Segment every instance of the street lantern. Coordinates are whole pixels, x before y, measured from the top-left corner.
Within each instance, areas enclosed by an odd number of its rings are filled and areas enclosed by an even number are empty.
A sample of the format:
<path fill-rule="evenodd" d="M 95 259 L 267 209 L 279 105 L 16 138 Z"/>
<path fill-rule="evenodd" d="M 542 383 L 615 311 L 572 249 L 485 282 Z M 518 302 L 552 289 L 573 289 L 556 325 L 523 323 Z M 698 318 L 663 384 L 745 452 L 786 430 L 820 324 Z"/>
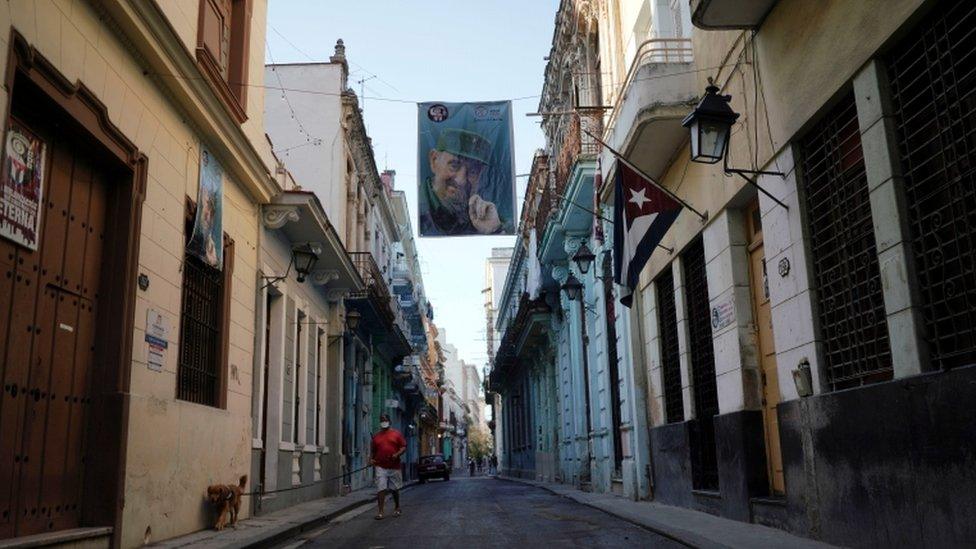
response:
<path fill-rule="evenodd" d="M 582 274 L 586 275 L 595 257 L 595 256 L 585 243 L 583 243 L 573 256 L 573 260 L 576 264 Z"/>
<path fill-rule="evenodd" d="M 730 108 L 731 95 L 718 95 L 719 88 L 712 83 L 710 78 L 706 92 L 693 112 L 683 120 L 682 125 L 690 129 L 691 136 L 691 160 L 695 162 L 713 164 L 723 159 L 727 149 L 732 126 L 740 115 Z"/>
<path fill-rule="evenodd" d="M 318 258 L 318 251 L 311 243 L 306 243 L 301 245 L 293 247 L 292 254 L 292 261 L 294 262 L 297 273 L 297 282 L 302 283 L 311 271 Z"/>
<path fill-rule="evenodd" d="M 570 273 L 566 282 L 561 287 L 566 293 L 568 298 L 571 300 L 575 300 L 580 296 L 583 285 L 574 275 Z"/>
<path fill-rule="evenodd" d="M 355 310 L 351 310 L 346 312 L 346 325 L 347 329 L 351 332 L 356 330 L 359 324 L 361 317 L 361 313 Z"/>
<path fill-rule="evenodd" d="M 788 206 L 761 186 L 755 177 L 765 175 L 786 178 L 783 172 L 741 169 L 729 167 L 727 154 L 731 133 L 731 128 L 740 115 L 732 110 L 730 105 L 731 95 L 718 95 L 719 89 L 709 77 L 709 84 L 706 88 L 706 92 L 694 110 L 682 122 L 683 126 L 690 129 L 691 151 L 691 160 L 698 163 L 714 164 L 724 159 L 723 170 L 726 175 L 738 175 L 777 204 L 788 210 Z"/>

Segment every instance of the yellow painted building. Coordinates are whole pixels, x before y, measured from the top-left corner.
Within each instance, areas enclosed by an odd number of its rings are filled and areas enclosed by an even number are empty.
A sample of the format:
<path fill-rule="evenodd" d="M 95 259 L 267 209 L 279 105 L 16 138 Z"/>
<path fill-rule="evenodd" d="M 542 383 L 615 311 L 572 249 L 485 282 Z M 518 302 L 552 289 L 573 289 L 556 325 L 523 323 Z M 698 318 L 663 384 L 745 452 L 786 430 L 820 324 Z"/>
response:
<path fill-rule="evenodd" d="M 82 527 L 97 542 L 128 548 L 212 526 L 213 516 L 204 496 L 208 484 L 236 483 L 250 468 L 252 380 L 260 208 L 281 191 L 267 167 L 275 165 L 262 125 L 266 0 L 24 0 L 5 3 L 0 10 L 0 55 L 6 81 L 0 99 L 6 111 L 5 128 L 32 136 L 45 147 L 37 250 L 0 239 L 0 270 L 8 274 L 0 288 L 0 341 L 0 372 L 5 390 L 0 400 L 0 540 Z M 185 253 L 198 194 L 204 150 L 222 169 L 223 262 L 217 270 Z"/>

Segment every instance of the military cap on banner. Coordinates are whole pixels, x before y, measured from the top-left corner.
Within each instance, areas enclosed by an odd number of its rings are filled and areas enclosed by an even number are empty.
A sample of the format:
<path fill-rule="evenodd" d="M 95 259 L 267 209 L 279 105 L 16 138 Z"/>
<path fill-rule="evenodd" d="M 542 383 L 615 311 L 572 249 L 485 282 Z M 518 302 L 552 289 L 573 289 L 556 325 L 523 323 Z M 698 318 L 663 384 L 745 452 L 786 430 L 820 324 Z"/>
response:
<path fill-rule="evenodd" d="M 488 164 L 491 154 L 491 143 L 479 134 L 465 130 L 449 128 L 442 131 L 437 141 L 436 150 L 462 156 Z"/>

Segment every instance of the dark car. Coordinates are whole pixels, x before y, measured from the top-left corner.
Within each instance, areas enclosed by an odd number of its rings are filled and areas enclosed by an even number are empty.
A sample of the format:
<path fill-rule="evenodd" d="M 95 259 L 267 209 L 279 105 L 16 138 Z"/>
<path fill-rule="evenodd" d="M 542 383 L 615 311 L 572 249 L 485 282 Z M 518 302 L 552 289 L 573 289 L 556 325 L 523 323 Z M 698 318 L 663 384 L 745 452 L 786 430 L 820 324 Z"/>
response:
<path fill-rule="evenodd" d="M 446 463 L 442 454 L 433 454 L 435 455 L 424 456 L 420 457 L 418 465 L 418 479 L 421 484 L 431 478 L 441 478 L 446 481 L 450 480 L 450 470 L 448 464 Z"/>

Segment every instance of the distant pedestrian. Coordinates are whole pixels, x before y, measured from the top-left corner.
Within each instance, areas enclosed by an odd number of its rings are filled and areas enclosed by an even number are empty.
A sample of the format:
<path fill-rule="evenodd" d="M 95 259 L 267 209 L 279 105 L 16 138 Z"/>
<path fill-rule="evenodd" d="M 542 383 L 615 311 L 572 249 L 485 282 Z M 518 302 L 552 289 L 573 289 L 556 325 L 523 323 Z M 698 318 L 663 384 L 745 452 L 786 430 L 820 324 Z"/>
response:
<path fill-rule="evenodd" d="M 483 466 L 483 457 L 479 457 L 476 462 L 477 470 L 479 474 L 482 472 Z"/>
<path fill-rule="evenodd" d="M 475 461 L 471 458 L 468 459 L 469 472 L 469 476 L 474 476 L 475 472 Z"/>
<path fill-rule="evenodd" d="M 498 474 L 497 469 L 498 462 L 497 460 L 497 456 L 493 454 L 490 458 L 491 474 L 496 475 Z"/>
<path fill-rule="evenodd" d="M 370 463 L 374 468 L 377 493 L 378 513 L 374 518 L 380 520 L 384 518 L 384 505 L 387 492 L 391 493 L 395 504 L 394 516 L 397 517 L 401 515 L 399 493 L 403 483 L 400 458 L 406 450 L 406 442 L 402 434 L 397 430 L 390 427 L 390 417 L 383 413 L 380 417 L 380 431 L 373 436 L 371 444 Z"/>

